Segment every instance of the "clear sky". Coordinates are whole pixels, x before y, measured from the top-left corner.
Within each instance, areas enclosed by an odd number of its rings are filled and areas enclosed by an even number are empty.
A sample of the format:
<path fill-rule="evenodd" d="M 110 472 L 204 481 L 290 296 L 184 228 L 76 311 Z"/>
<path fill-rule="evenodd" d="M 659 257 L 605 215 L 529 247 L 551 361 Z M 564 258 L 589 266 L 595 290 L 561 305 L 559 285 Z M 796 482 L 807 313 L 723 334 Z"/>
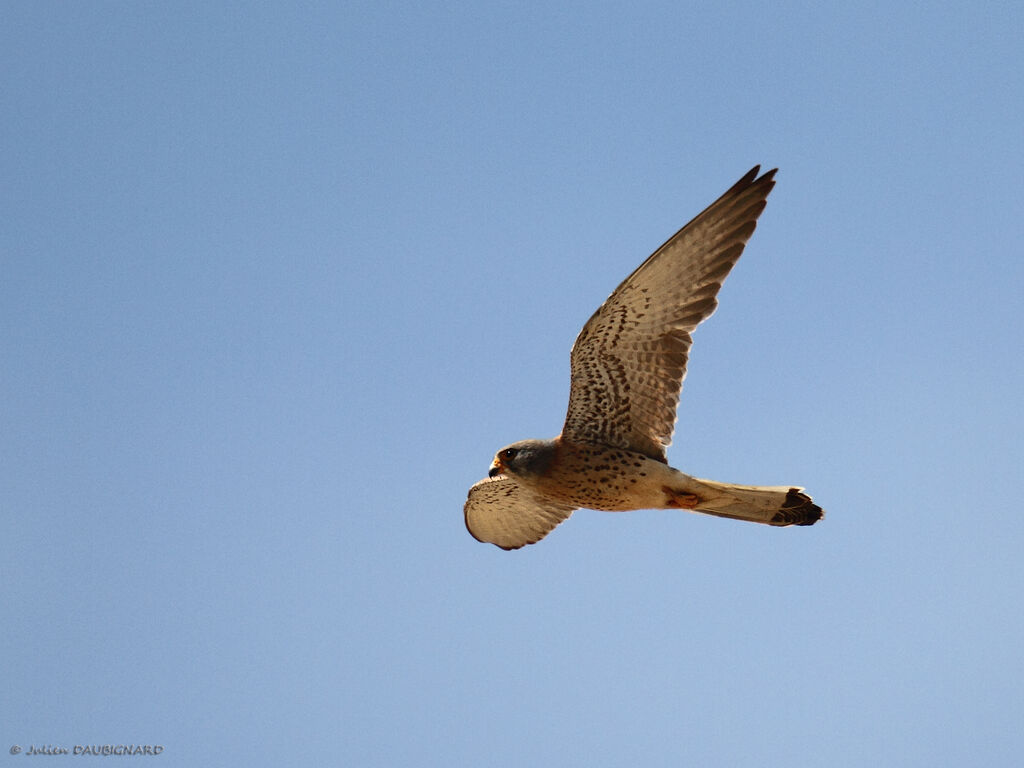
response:
<path fill-rule="evenodd" d="M 159 765 L 1009 766 L 1024 753 L 1024 509 L 1021 504 L 1024 362 L 1019 320 L 1024 292 L 1024 14 L 1019 3 L 371 2 L 330 3 L 5 3 L 0 31 L 0 586 L 2 590 L 0 756 L 12 746 L 163 745 Z M 722 292 L 719 312 L 697 331 L 670 462 L 690 474 L 741 483 L 805 485 L 829 515 L 816 527 L 779 529 L 671 511 L 577 514 L 538 545 L 510 553 L 474 541 L 463 528 L 462 501 L 504 443 L 559 433 L 568 394 L 568 349 L 585 319 L 645 256 L 755 164 L 781 169 L 759 228 Z"/>

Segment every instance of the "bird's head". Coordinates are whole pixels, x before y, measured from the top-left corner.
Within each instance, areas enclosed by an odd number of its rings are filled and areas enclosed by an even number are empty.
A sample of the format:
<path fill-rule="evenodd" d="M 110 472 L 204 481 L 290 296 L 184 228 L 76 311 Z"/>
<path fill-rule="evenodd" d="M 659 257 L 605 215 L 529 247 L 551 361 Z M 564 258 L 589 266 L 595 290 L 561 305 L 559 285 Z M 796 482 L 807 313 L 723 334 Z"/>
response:
<path fill-rule="evenodd" d="M 554 440 L 524 440 L 509 445 L 502 449 L 496 454 L 487 476 L 492 477 L 503 474 L 525 479 L 545 474 L 549 468 L 555 456 L 556 446 Z"/>

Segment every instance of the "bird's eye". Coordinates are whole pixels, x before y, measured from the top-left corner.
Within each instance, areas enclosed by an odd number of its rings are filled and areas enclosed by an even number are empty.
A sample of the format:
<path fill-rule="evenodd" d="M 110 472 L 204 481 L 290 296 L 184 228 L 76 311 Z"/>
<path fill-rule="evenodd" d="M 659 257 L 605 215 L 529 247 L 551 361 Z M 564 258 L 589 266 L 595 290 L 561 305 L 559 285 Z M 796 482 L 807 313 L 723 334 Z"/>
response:
<path fill-rule="evenodd" d="M 513 460 L 517 454 L 517 450 L 512 448 L 507 449 L 503 450 L 501 455 L 503 460 Z"/>

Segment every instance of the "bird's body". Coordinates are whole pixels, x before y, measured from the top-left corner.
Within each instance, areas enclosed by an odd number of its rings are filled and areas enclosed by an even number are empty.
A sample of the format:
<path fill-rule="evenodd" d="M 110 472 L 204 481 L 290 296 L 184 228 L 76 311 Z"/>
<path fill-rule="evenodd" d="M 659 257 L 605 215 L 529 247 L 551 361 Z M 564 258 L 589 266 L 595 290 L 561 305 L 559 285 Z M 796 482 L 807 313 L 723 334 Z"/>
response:
<path fill-rule="evenodd" d="M 558 437 L 552 440 L 525 440 L 505 449 L 515 451 L 517 446 L 529 446 L 536 454 L 535 462 L 544 466 L 543 472 L 515 471 L 517 482 L 539 494 L 571 506 L 614 512 L 648 509 L 682 508 L 728 517 L 737 517 L 777 525 L 810 524 L 816 521 L 815 509 L 820 512 L 799 489 L 788 486 L 743 486 L 692 477 L 660 460 L 630 450 L 589 443 L 574 443 Z M 509 470 L 514 459 L 501 461 L 492 471 L 495 477 Z"/>
<path fill-rule="evenodd" d="M 564 503 L 604 511 L 626 511 L 641 508 L 664 508 L 671 505 L 664 488 L 676 488 L 681 493 L 689 493 L 688 477 L 664 463 L 637 452 L 597 444 L 569 442 L 560 438 L 545 441 L 523 441 L 534 447 L 547 465 L 546 471 L 537 473 L 523 472 L 516 476 L 519 482 L 546 496 Z M 507 471 L 511 461 L 501 461 L 501 471 Z"/>
<path fill-rule="evenodd" d="M 774 170 L 758 178 L 756 166 L 724 195 L 672 237 L 624 281 L 583 327 L 571 351 L 572 378 L 567 418 L 561 434 L 552 440 L 525 440 L 506 447 L 496 454 L 489 476 L 472 487 L 464 511 L 466 524 L 472 536 L 509 550 L 536 542 L 579 507 L 608 511 L 677 508 L 779 526 L 814 524 L 824 512 L 795 486 L 744 486 L 694 478 L 669 466 L 664 453 L 673 433 L 678 400 L 694 328 L 715 310 L 718 289 L 749 239 L 773 183 Z"/>

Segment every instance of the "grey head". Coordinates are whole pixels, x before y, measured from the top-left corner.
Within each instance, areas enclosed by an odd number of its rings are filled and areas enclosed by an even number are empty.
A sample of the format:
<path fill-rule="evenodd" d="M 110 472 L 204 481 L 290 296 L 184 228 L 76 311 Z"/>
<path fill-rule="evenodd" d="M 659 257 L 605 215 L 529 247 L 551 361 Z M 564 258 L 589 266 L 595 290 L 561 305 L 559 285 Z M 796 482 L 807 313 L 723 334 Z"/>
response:
<path fill-rule="evenodd" d="M 555 440 L 542 440 L 532 439 L 521 441 L 508 445 L 497 453 L 489 471 L 488 476 L 492 478 L 500 474 L 504 474 L 525 479 L 544 475 L 550 467 L 558 450 Z"/>

